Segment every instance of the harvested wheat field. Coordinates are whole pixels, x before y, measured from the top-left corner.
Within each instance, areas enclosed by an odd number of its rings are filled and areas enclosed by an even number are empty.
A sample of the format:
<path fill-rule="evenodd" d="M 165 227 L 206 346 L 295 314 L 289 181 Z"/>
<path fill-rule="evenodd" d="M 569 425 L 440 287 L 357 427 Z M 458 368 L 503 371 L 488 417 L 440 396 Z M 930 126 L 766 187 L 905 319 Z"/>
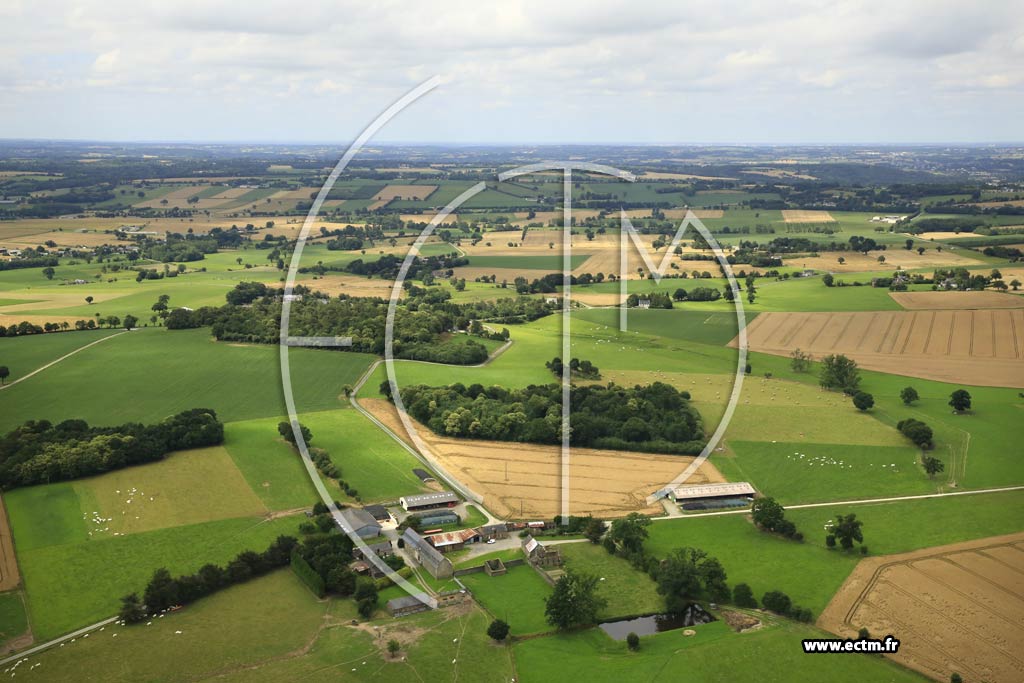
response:
<path fill-rule="evenodd" d="M 941 252 L 931 248 L 921 255 L 916 252 L 903 249 L 892 249 L 885 252 L 885 261 L 880 263 L 875 255 L 869 256 L 852 252 L 843 254 L 844 263 L 839 263 L 837 255 L 832 254 L 814 257 L 803 256 L 784 259 L 784 265 L 836 273 L 893 271 L 899 268 L 905 269 L 928 268 L 947 266 L 977 266 L 980 262 L 964 253 L 954 252 L 946 249 Z"/>
<path fill-rule="evenodd" d="M 393 287 L 393 281 L 377 278 L 371 279 L 349 275 L 331 275 L 322 276 L 315 279 L 307 276 L 300 276 L 297 283 L 325 293 L 333 297 L 342 294 L 346 294 L 353 297 L 373 297 L 390 298 Z M 399 296 L 405 296 L 403 291 Z"/>
<path fill-rule="evenodd" d="M 784 221 L 787 223 L 813 223 L 836 222 L 828 211 L 808 210 L 781 210 Z"/>
<path fill-rule="evenodd" d="M 964 292 L 952 291 L 927 292 L 893 292 L 889 295 L 905 309 L 912 310 L 973 309 L 991 309 L 1024 308 L 1024 297 L 1010 294 L 992 291 Z"/>
<path fill-rule="evenodd" d="M 890 634 L 901 641 L 899 652 L 888 657 L 937 680 L 947 681 L 954 671 L 966 680 L 1008 683 L 1024 680 L 1024 533 L 1010 535 L 862 560 L 818 619 L 819 626 L 844 637 L 854 637 L 863 626 L 876 638 Z"/>
<path fill-rule="evenodd" d="M 863 367 L 894 374 L 981 386 L 1024 387 L 1024 310 L 1017 309 L 957 310 L 820 313 L 762 313 L 747 328 L 750 350 L 786 356 L 798 348 L 817 357 L 840 352 L 854 359 Z"/>
<path fill-rule="evenodd" d="M 439 437 L 422 425 L 417 425 L 420 437 L 443 468 L 483 498 L 484 505 L 495 515 L 514 518 L 550 518 L 561 513 L 560 447 Z M 661 505 L 647 506 L 645 497 L 677 476 L 693 461 L 692 457 L 647 454 L 576 448 L 571 450 L 570 471 L 570 514 L 609 517 L 621 516 L 632 512 L 663 513 Z M 411 443 L 394 407 L 382 399 L 364 399 L 359 402 L 399 436 Z M 690 479 L 689 483 L 723 482 L 725 478 L 707 461 Z"/>
<path fill-rule="evenodd" d="M 437 185 L 406 185 L 390 184 L 377 193 L 374 198 L 378 200 L 387 202 L 394 199 L 423 200 L 427 198 L 437 189 Z"/>

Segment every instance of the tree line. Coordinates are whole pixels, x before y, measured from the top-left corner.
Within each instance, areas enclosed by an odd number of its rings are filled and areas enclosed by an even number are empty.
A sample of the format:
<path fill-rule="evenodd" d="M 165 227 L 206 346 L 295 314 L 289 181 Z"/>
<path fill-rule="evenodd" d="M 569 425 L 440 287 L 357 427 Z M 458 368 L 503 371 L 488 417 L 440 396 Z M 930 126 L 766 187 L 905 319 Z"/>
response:
<path fill-rule="evenodd" d="M 67 420 L 55 425 L 46 420 L 31 420 L 0 438 L 0 487 L 6 489 L 80 478 L 139 464 L 161 460 L 168 452 L 218 445 L 224 441 L 223 426 L 212 409 L 196 408 L 178 414 L 162 422 L 151 425 L 128 423 L 113 427 L 91 427 L 82 419 Z"/>

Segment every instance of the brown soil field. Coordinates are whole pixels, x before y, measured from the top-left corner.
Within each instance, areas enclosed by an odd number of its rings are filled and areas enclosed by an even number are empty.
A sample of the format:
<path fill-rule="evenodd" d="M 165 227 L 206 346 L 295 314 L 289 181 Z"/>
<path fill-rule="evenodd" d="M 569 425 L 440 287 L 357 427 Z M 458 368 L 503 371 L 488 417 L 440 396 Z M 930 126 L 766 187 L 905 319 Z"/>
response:
<path fill-rule="evenodd" d="M 890 296 L 905 309 L 914 310 L 975 309 L 991 309 L 1024 308 L 1024 297 L 1011 294 L 992 291 L 966 292 L 948 291 L 927 292 L 891 292 Z M 1008 273 L 1004 273 L 1004 279 L 1009 277 Z"/>
<path fill-rule="evenodd" d="M 410 185 L 390 184 L 376 194 L 375 199 L 387 202 L 397 198 L 422 200 L 427 198 L 437 189 L 437 185 Z"/>
<path fill-rule="evenodd" d="M 0 246 L 11 248 L 25 248 L 43 245 L 48 241 L 52 241 L 60 247 L 95 247 L 110 244 L 115 244 L 119 242 L 113 233 L 99 232 L 57 231 L 52 231 L 11 238 L 0 237 Z"/>
<path fill-rule="evenodd" d="M 420 436 L 443 467 L 484 498 L 484 504 L 496 515 L 519 519 L 550 518 L 560 513 L 560 447 L 439 437 L 422 425 L 417 425 Z M 607 517 L 622 516 L 635 511 L 661 515 L 661 505 L 646 507 L 646 496 L 681 473 L 694 458 L 683 456 L 673 456 L 574 448 L 570 458 L 571 514 Z M 397 434 L 411 443 L 393 405 L 381 399 L 362 399 L 360 403 Z M 690 483 L 722 482 L 725 478 L 707 461 L 690 479 Z"/>
<path fill-rule="evenodd" d="M 746 174 L 761 175 L 776 178 L 792 178 L 808 180 L 817 180 L 815 176 L 808 175 L 782 169 L 756 169 L 752 170 L 744 170 L 740 172 Z"/>
<path fill-rule="evenodd" d="M 876 255 L 867 256 L 857 253 L 843 253 L 844 264 L 839 263 L 837 254 L 820 255 L 816 257 L 801 256 L 784 259 L 785 265 L 836 273 L 893 271 L 899 268 L 908 269 L 947 266 L 976 266 L 980 263 L 975 259 L 960 251 L 954 252 L 947 248 L 940 252 L 934 249 L 927 250 L 923 255 L 903 249 L 890 249 L 885 252 L 885 263 L 878 263 Z"/>
<path fill-rule="evenodd" d="M 343 293 L 355 297 L 375 297 L 390 298 L 393 283 L 379 278 L 369 279 L 361 277 L 346 275 L 325 275 L 317 279 L 306 276 L 300 276 L 296 283 L 307 286 L 314 290 L 319 290 L 332 296 L 336 296 Z"/>
<path fill-rule="evenodd" d="M 421 214 L 400 214 L 399 217 L 403 222 L 425 223 L 429 223 L 437 213 L 435 212 L 425 212 Z M 445 220 L 445 222 L 457 222 L 459 218 L 458 214 L 450 214 Z"/>
<path fill-rule="evenodd" d="M 901 642 L 898 653 L 886 657 L 940 681 L 948 681 L 954 671 L 966 680 L 1008 683 L 1024 680 L 1024 532 L 899 554 L 861 560 L 817 621 L 818 626 L 844 637 L 854 637 L 863 626 L 876 638 L 891 634 Z"/>
<path fill-rule="evenodd" d="M 785 223 L 812 223 L 835 222 L 835 220 L 828 211 L 804 210 L 781 210 Z"/>
<path fill-rule="evenodd" d="M 19 315 L 15 313 L 8 313 L 0 312 L 0 325 L 9 326 L 13 324 L 18 324 L 24 321 L 41 326 L 48 322 L 56 323 L 67 322 L 73 326 L 76 321 L 83 319 L 88 320 L 89 318 L 81 316 L 68 316 L 26 315 Z"/>
<path fill-rule="evenodd" d="M 6 591 L 16 588 L 20 582 L 20 576 L 13 544 L 13 538 L 9 525 L 5 503 L 0 499 L 0 591 Z"/>
<path fill-rule="evenodd" d="M 1024 310 L 1019 309 L 894 311 L 840 313 L 762 313 L 747 327 L 750 350 L 787 356 L 797 347 L 817 358 L 833 353 L 842 353 L 852 358 L 865 368 L 895 374 L 979 386 L 1024 387 Z"/>

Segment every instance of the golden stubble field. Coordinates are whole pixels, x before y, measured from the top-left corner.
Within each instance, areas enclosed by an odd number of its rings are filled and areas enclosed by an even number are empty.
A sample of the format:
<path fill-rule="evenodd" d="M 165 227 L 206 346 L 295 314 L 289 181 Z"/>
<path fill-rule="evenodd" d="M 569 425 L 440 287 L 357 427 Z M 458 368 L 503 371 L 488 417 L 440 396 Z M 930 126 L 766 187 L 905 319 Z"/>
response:
<path fill-rule="evenodd" d="M 855 637 L 859 628 L 866 627 L 875 639 L 890 634 L 902 641 L 898 653 L 888 657 L 937 680 L 946 681 L 954 671 L 966 681 L 987 681 L 993 683 L 1016 683 L 1024 679 L 1024 533 L 1009 535 L 926 549 L 904 554 L 862 559 L 819 618 L 817 625 L 843 637 Z"/>
<path fill-rule="evenodd" d="M 484 497 L 484 505 L 498 516 L 522 519 L 551 518 L 561 513 L 560 448 L 552 446 L 447 438 L 438 436 L 422 425 L 418 425 L 419 435 L 443 467 L 471 489 Z M 662 513 L 661 505 L 646 506 L 646 497 L 676 477 L 694 460 L 690 457 L 572 448 L 570 463 L 570 509 L 572 514 L 608 517 L 622 516 L 631 512 Z M 394 407 L 383 399 L 362 399 L 360 403 L 399 436 L 411 443 Z M 705 462 L 688 482 L 694 484 L 725 481 L 713 465 Z"/>
<path fill-rule="evenodd" d="M 761 313 L 747 329 L 750 350 L 786 356 L 798 348 L 818 358 L 834 353 L 847 355 L 867 369 L 934 380 L 983 386 L 1024 387 L 1024 309 L 943 310 L 818 313 Z"/>

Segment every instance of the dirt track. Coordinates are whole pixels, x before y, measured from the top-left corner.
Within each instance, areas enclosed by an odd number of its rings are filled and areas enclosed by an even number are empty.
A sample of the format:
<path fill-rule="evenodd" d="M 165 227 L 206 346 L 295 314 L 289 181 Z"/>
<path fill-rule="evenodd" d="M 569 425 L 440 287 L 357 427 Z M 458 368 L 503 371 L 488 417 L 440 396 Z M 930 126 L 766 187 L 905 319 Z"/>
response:
<path fill-rule="evenodd" d="M 551 518 L 560 513 L 560 447 L 438 437 L 423 426 L 419 426 L 419 434 L 446 470 L 484 497 L 484 505 L 498 516 L 523 519 Z M 637 510 L 657 514 L 664 512 L 660 505 L 647 507 L 645 497 L 681 473 L 694 458 L 687 457 L 575 448 L 571 451 L 570 472 L 571 486 L 570 505 L 572 514 L 592 514 L 605 517 L 621 516 Z M 392 404 L 380 399 L 361 399 L 360 404 L 402 438 L 411 444 Z M 713 465 L 705 463 L 691 479 L 690 483 L 720 482 L 725 480 Z"/>
<path fill-rule="evenodd" d="M 14 549 L 12 536 L 8 520 L 5 504 L 0 499 L 0 592 L 10 590 L 17 587 L 21 581 Z"/>
<path fill-rule="evenodd" d="M 891 659 L 943 682 L 955 671 L 968 681 L 1015 682 L 1024 679 L 1024 532 L 1010 535 L 920 550 L 910 553 L 872 558 L 860 562 L 818 619 L 819 626 L 844 637 L 855 637 L 859 628 L 866 627 L 874 638 L 890 634 L 902 641 L 900 649 Z"/>
<path fill-rule="evenodd" d="M 761 313 L 747 329 L 750 350 L 786 356 L 798 348 L 818 358 L 833 353 L 846 354 L 865 368 L 902 375 L 982 386 L 1024 387 L 1024 309 L 997 310 L 951 310 L 824 313 Z"/>

